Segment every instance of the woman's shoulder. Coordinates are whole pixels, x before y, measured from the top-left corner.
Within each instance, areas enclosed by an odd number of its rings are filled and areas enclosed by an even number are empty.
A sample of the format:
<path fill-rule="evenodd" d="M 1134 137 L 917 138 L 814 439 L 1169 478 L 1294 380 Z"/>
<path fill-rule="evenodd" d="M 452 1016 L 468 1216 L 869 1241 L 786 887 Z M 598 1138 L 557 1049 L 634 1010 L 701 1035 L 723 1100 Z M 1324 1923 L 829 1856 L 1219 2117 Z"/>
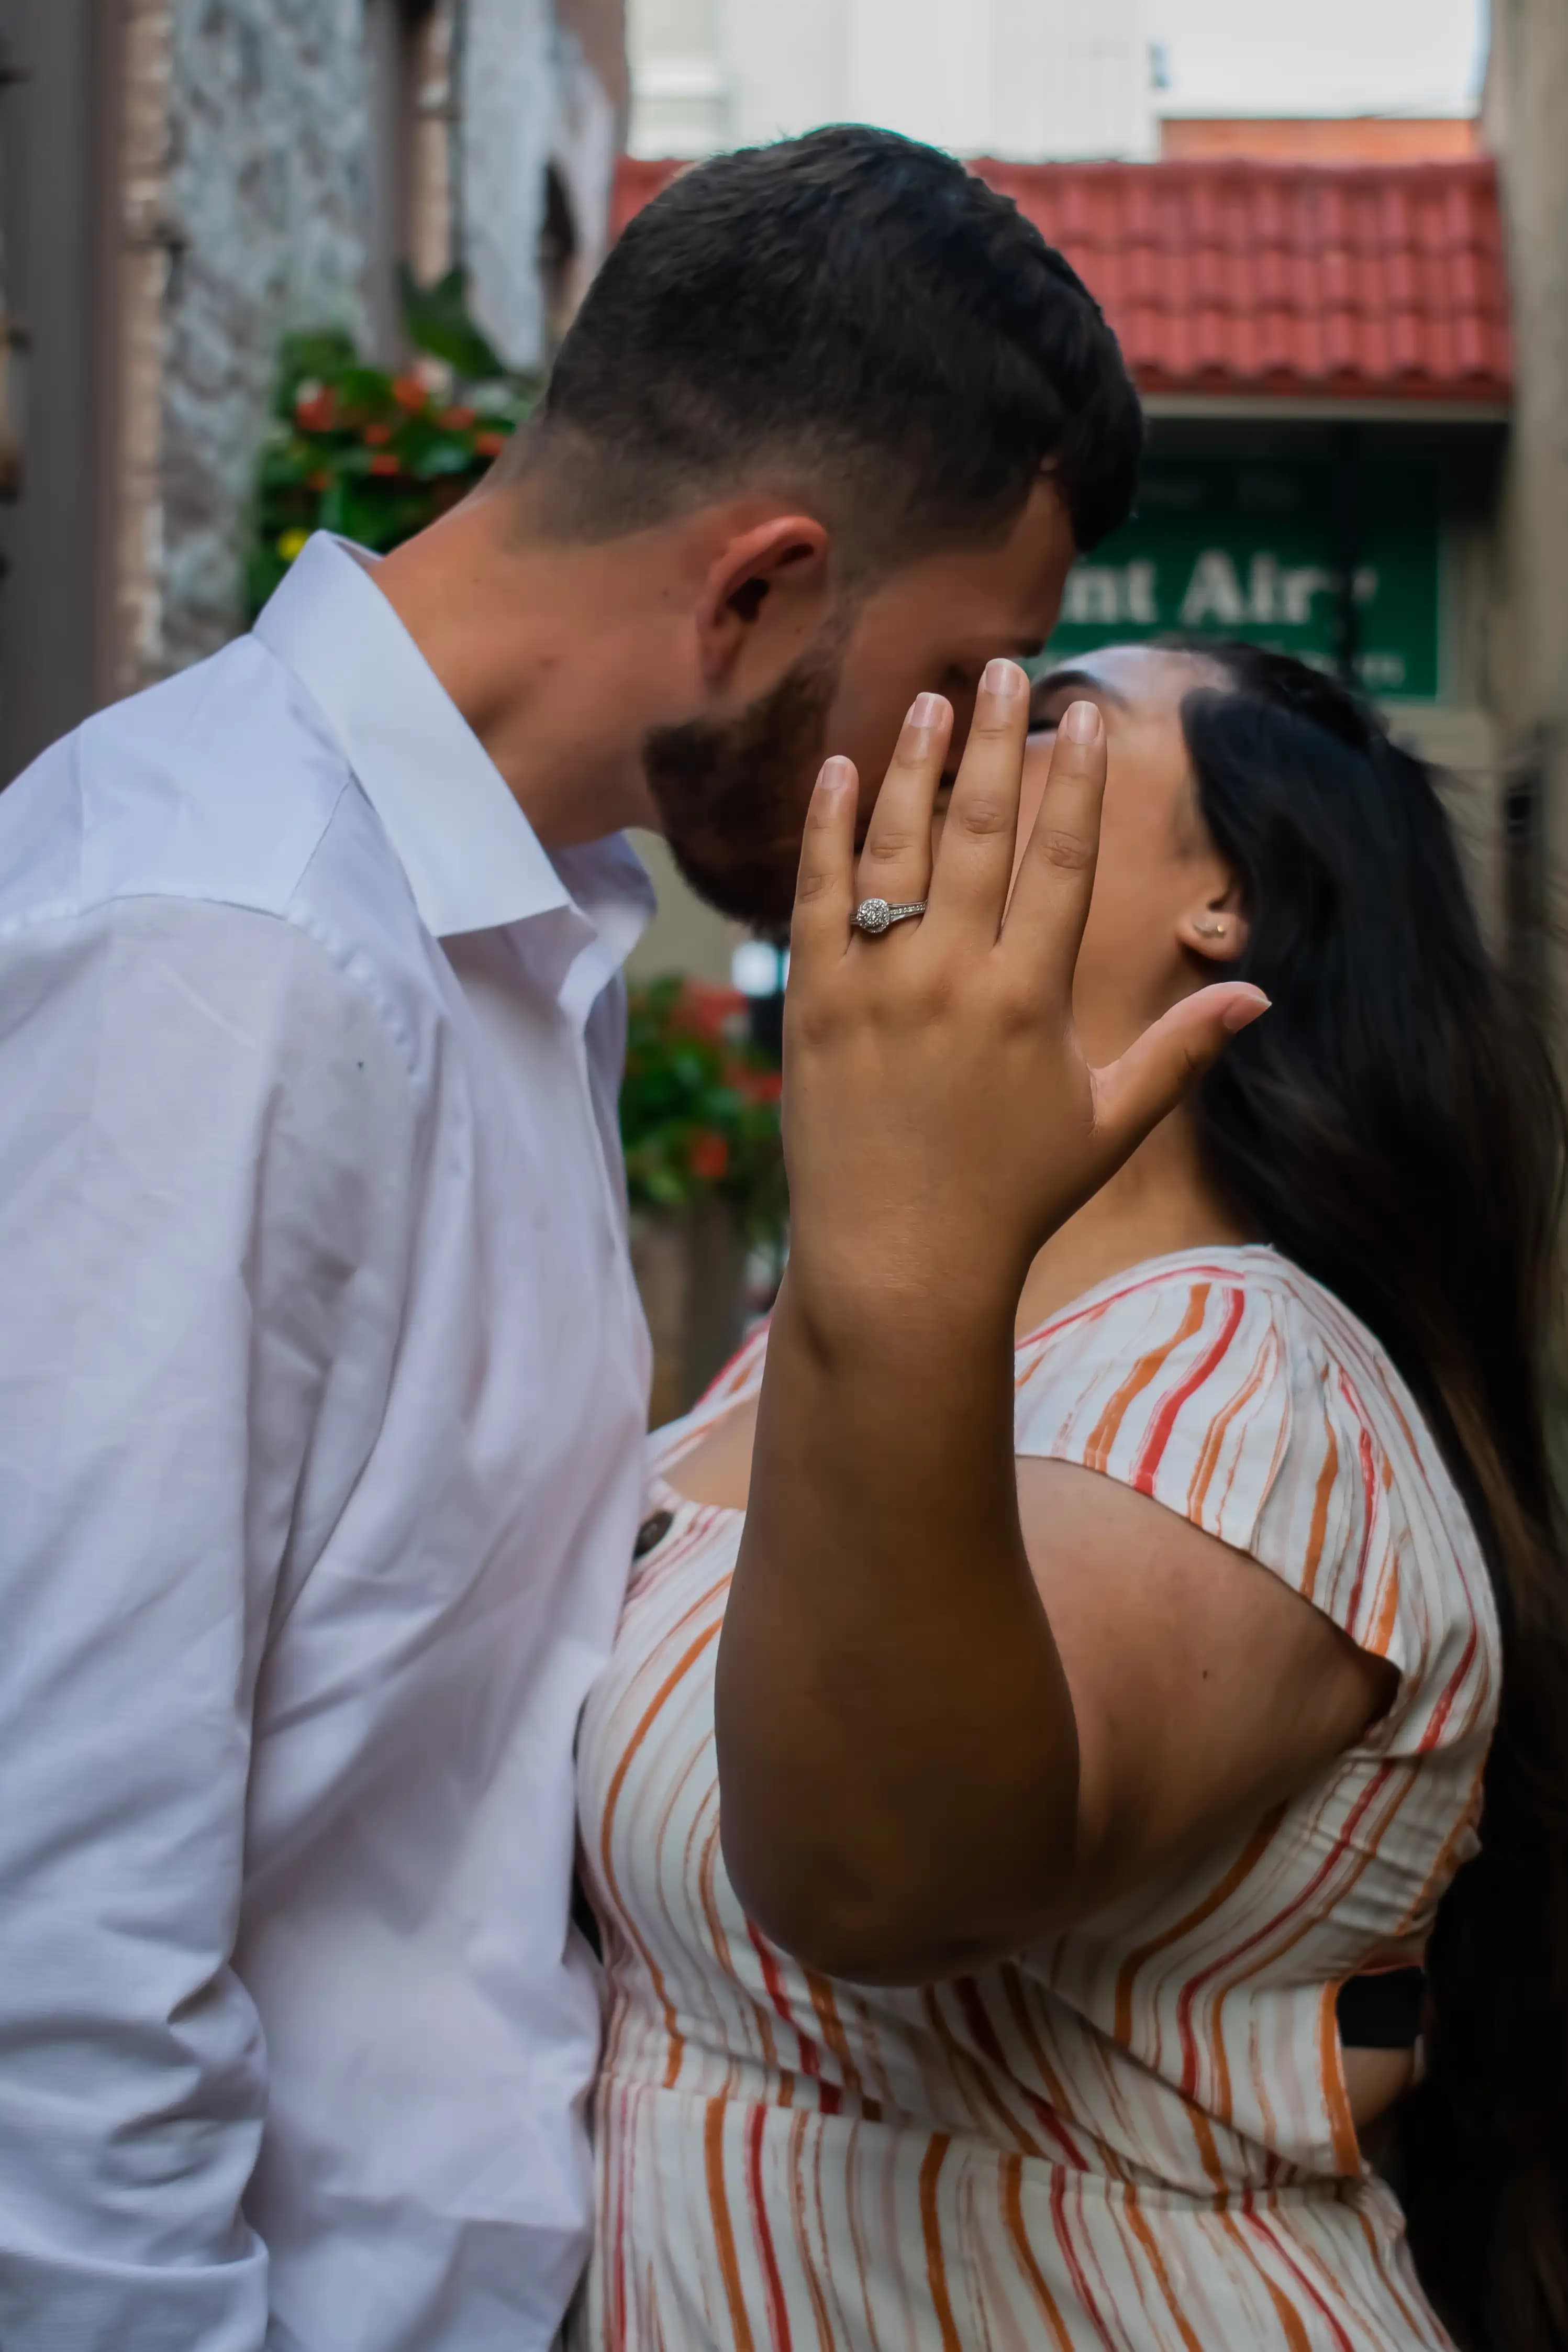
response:
<path fill-rule="evenodd" d="M 1414 1398 L 1377 1338 L 1333 1295 L 1270 1247 L 1249 1244 L 1189 1252 L 1137 1265 L 1091 1291 L 1020 1343 L 1017 1361 L 1017 1452 L 1084 1465 L 1144 1493 L 1268 1568 L 1327 1614 L 1360 1645 L 1413 1676 L 1492 1624 L 1489 1580 L 1469 1515 Z"/>

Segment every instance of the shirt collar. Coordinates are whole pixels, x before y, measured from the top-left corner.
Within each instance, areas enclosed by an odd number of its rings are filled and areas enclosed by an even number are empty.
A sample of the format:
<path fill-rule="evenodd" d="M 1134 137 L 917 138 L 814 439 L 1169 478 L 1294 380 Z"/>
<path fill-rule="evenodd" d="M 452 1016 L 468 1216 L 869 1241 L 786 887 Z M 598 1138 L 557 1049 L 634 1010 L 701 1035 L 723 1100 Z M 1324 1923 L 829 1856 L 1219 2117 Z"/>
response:
<path fill-rule="evenodd" d="M 562 914 L 592 968 L 600 984 L 630 950 L 653 909 L 652 887 L 639 861 L 621 836 L 562 853 L 563 877 L 486 753 L 440 684 L 372 574 L 373 555 L 321 531 L 309 540 L 255 624 L 255 634 L 308 692 L 381 821 L 407 877 L 421 919 L 438 939 Z"/>

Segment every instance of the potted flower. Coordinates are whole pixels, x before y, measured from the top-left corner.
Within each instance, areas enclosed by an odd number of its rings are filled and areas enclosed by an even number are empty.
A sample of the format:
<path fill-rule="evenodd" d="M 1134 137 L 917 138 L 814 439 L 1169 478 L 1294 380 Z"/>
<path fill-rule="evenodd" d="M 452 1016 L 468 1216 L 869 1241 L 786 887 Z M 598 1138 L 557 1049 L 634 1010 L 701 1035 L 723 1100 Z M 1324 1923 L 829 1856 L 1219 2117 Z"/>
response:
<path fill-rule="evenodd" d="M 786 1197 L 779 1122 L 780 1067 L 749 1036 L 745 999 L 738 992 L 673 974 L 632 989 L 629 1004 L 628 1051 L 620 1116 L 632 1222 L 632 1254 L 655 1347 L 653 1420 L 669 1420 L 688 1407 L 740 1343 L 753 1301 L 754 1276 L 766 1291 L 776 1284 L 785 1230 Z"/>
<path fill-rule="evenodd" d="M 404 325 L 418 355 L 409 367 L 394 371 L 364 362 L 349 335 L 332 328 L 289 335 L 281 345 L 273 419 L 259 458 L 246 582 L 248 605 L 254 617 L 315 529 L 335 530 L 378 552 L 387 552 L 449 509 L 476 484 L 538 400 L 538 380 L 507 370 L 466 316 L 461 275 L 455 272 L 431 289 L 403 284 Z"/>

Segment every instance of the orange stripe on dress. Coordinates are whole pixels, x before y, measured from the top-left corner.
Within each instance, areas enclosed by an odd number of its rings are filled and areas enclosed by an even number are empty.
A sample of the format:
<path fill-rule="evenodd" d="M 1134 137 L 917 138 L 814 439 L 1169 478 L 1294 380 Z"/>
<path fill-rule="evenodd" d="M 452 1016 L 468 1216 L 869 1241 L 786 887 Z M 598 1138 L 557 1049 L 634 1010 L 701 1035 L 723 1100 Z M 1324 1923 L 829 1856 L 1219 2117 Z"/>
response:
<path fill-rule="evenodd" d="M 1052 2131 L 1075 2169 L 1088 2169 L 1087 2160 L 1069 2132 L 1069 2121 L 1081 2122 L 1049 2057 L 1028 2006 L 1025 1973 L 1015 1965 L 1004 1964 L 999 1972 L 1012 2018 L 1044 2086 Z M 1124 2178 L 1124 2170 L 1115 2151 L 1100 2142 L 1096 2135 L 1096 2145 L 1102 2162 L 1114 2178 Z M 1084 2126 L 1093 2137 L 1093 2126 Z"/>
<path fill-rule="evenodd" d="M 755 2352 L 755 2344 L 746 2306 L 725 2180 L 724 2134 L 727 2102 L 716 2098 L 706 2102 L 704 2134 L 705 2174 L 719 2265 L 728 2306 L 736 2352 Z"/>
<path fill-rule="evenodd" d="M 985 2065 L 955 2035 L 942 2012 L 937 1988 L 928 1988 L 923 1995 L 923 2003 L 928 2021 L 940 2044 L 955 2084 L 965 2090 L 972 2116 L 978 2118 L 985 2110 L 1003 2129 L 1024 2154 L 1041 2159 L 1046 2152 L 1010 2109 L 998 2089 L 994 2088 Z M 972 2094 L 978 2092 L 978 2105 Z"/>
<path fill-rule="evenodd" d="M 1130 2227 L 1152 2270 L 1163 2298 L 1174 2320 L 1186 2352 L 1207 2352 L 1176 2299 L 1166 2264 L 1140 2207 L 1135 2188 L 1130 2185 L 1126 2191 L 1124 2209 Z"/>
<path fill-rule="evenodd" d="M 1303 1599 L 1312 1601 L 1325 1548 L 1329 1508 L 1339 1469 L 1339 1440 L 1333 1424 L 1325 1408 L 1323 1419 L 1327 1448 L 1315 1489 L 1305 1569 L 1301 1589 Z"/>
<path fill-rule="evenodd" d="M 794 2015 L 778 1958 L 749 1917 L 747 1922 L 748 1936 L 759 1960 L 766 1987 L 776 2010 L 795 2037 L 801 2073 L 818 2084 L 820 2112 L 831 2115 L 841 2112 L 841 2101 L 837 2086 L 824 2080 L 821 2054 L 813 2038 L 803 2031 Z"/>
<path fill-rule="evenodd" d="M 995 2073 L 1019 2092 L 1040 2124 L 1060 2146 L 1067 2158 L 1076 2168 L 1085 2169 L 1084 2161 L 1050 2105 L 1028 2089 L 1009 2062 L 985 2001 L 984 1992 L 977 1979 L 967 1978 L 955 1980 L 951 1988 L 971 2035 Z M 1030 2141 L 1009 2115 L 1008 2119 L 1025 2153 L 1043 2158 L 1045 2151 Z"/>
<path fill-rule="evenodd" d="M 856 2101 L 866 2121 L 881 2121 L 882 2108 L 880 2101 L 867 2096 L 838 2010 L 834 1992 L 829 1980 L 810 1969 L 802 1970 L 821 2032 L 823 2042 L 839 2067 L 845 2093 Z"/>
<path fill-rule="evenodd" d="M 1060 2352 L 1073 2352 L 1071 2340 L 1029 2237 L 1022 2205 L 1023 2158 L 1016 2154 L 1004 2154 L 1000 2160 L 1004 2223 L 1020 2267 L 1033 2293 L 1041 2315 Z"/>
<path fill-rule="evenodd" d="M 1124 1960 L 1115 1981 L 1114 2039 L 1124 2046 L 1131 2046 L 1133 1993 L 1138 1973 L 1151 1959 L 1193 1933 L 1228 1902 L 1260 1862 L 1285 1818 L 1289 1806 L 1283 1801 L 1264 1816 L 1227 1874 L 1200 1903 L 1158 1936 L 1134 1949 Z"/>
<path fill-rule="evenodd" d="M 1414 2342 L 1424 2341 L 1430 2332 L 1430 2321 L 1418 2315 L 1406 2298 L 1396 2273 L 1385 2258 L 1385 2252 L 1362 2207 L 1353 2200 L 1347 2200 L 1366 2242 L 1374 2266 L 1410 2328 Z"/>
<path fill-rule="evenodd" d="M 1184 2057 L 1180 2087 L 1186 2097 L 1196 2096 L 1197 2068 L 1197 2041 L 1191 2015 L 1199 1993 L 1239 1960 L 1267 1946 L 1269 1959 L 1277 1960 L 1318 1923 L 1317 1914 L 1310 1913 L 1281 1947 L 1274 1944 L 1282 1928 L 1316 1898 L 1343 1856 L 1354 1850 L 1354 1834 L 1375 1799 L 1395 1778 L 1395 1766 L 1385 1762 L 1378 1767 L 1357 1799 L 1335 1843 L 1305 1886 L 1299 1889 L 1289 1905 L 1231 1950 L 1221 1953 L 1186 1981 L 1177 1996 L 1177 2022 Z M 1348 1885 L 1354 1886 L 1373 1860 L 1388 1825 L 1385 1822 L 1370 1848 L 1359 1855 Z M 1217 2032 L 1212 2041 L 1220 2071 L 1220 2092 L 1228 2100 L 1228 2073 L 1221 2035 Z M 1225 1997 L 1251 1972 L 1245 1969 L 1224 1984 L 1216 1999 L 1216 2017 Z"/>
<path fill-rule="evenodd" d="M 1338 2031 L 1337 2008 L 1339 1983 L 1331 1983 L 1323 1988 L 1320 2000 L 1318 2028 L 1318 2055 L 1326 2106 L 1329 2112 L 1334 2160 L 1340 2172 L 1348 2178 L 1358 2177 L 1364 2166 L 1359 2138 L 1349 2100 Z"/>
<path fill-rule="evenodd" d="M 1272 1330 L 1259 1350 L 1247 1378 L 1233 1398 L 1213 1419 L 1206 1434 L 1187 1497 L 1186 1515 L 1195 1524 L 1201 1524 L 1200 1515 L 1228 1434 L 1234 1423 L 1279 1368 Z"/>
<path fill-rule="evenodd" d="M 1087 1444 L 1083 1458 L 1085 1466 L 1103 1473 L 1124 1417 L 1134 1399 L 1155 1381 L 1173 1353 L 1201 1328 L 1206 1314 L 1210 1285 L 1198 1283 L 1192 1290 L 1179 1328 L 1170 1339 L 1141 1357 L 1103 1410 Z"/>
<path fill-rule="evenodd" d="M 944 2352 L 966 2352 L 953 2314 L 942 2248 L 937 2196 L 939 2175 L 952 2142 L 948 2134 L 934 2134 L 922 2162 L 919 2178 L 919 2202 L 926 2263 L 927 2279 Z"/>
<path fill-rule="evenodd" d="M 1255 2248 L 1249 2244 L 1233 2216 L 1222 2209 L 1220 2212 L 1221 2228 L 1260 2280 L 1270 2300 L 1290 2352 L 1315 2352 L 1299 2313 L 1259 2259 Z"/>
<path fill-rule="evenodd" d="M 717 1621 L 705 1629 L 667 1675 L 649 1702 L 616 1766 L 605 1799 L 600 1835 L 600 1864 L 604 1885 L 614 1903 L 624 1935 L 635 1944 L 663 2011 L 671 2045 L 666 2072 L 666 2087 L 672 2087 L 677 2076 L 684 2043 L 661 1969 L 636 1927 L 622 1896 L 612 1851 L 615 1814 L 632 1763 L 651 1727 L 675 1688 L 718 1634 Z"/>
<path fill-rule="evenodd" d="M 1271 2221 L 1253 2211 L 1249 2217 L 1249 2225 L 1271 2245 L 1296 2283 L 1333 2331 L 1338 2352 L 1364 2352 L 1364 2347 L 1358 2347 L 1323 2295 L 1320 2293 Z"/>
<path fill-rule="evenodd" d="M 1347 1633 L 1355 1624 L 1377 1525 L 1378 1479 L 1375 1457 L 1371 1432 L 1364 1422 L 1361 1426 L 1358 1447 L 1365 1519 L 1350 1599 L 1345 1613 L 1345 1629 Z"/>
<path fill-rule="evenodd" d="M 1226 1355 L 1240 1322 L 1245 1307 L 1245 1291 L 1238 1288 L 1228 1290 L 1226 1314 L 1218 1335 L 1186 1380 L 1165 1397 L 1135 1462 L 1130 1484 L 1138 1491 L 1152 1496 L 1159 1467 L 1180 1412 L 1214 1372 Z M 1177 1339 L 1189 1336 L 1202 1320 L 1208 1293 L 1207 1286 L 1200 1286 L 1192 1297 L 1198 1311 L 1196 1323 L 1185 1326 Z"/>

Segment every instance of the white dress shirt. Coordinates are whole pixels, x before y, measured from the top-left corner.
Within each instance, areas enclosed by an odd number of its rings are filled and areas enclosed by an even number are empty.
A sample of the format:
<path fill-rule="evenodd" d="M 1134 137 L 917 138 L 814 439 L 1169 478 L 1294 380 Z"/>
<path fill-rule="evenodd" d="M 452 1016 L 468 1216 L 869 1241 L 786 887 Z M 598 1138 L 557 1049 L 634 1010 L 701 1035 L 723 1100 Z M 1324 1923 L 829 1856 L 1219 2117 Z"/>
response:
<path fill-rule="evenodd" d="M 624 1024 L 619 965 L 649 912 L 646 878 L 620 842 L 549 856 L 360 560 L 318 537 L 249 635 L 200 667 L 96 717 L 0 795 L 0 2346 L 20 2352 L 546 2352 L 580 2272 L 591 2215 L 583 2111 L 599 2036 L 593 1964 L 569 1925 L 574 1724 L 613 1633 L 637 1521 L 647 1343 L 628 1264 L 615 1106 Z"/>

